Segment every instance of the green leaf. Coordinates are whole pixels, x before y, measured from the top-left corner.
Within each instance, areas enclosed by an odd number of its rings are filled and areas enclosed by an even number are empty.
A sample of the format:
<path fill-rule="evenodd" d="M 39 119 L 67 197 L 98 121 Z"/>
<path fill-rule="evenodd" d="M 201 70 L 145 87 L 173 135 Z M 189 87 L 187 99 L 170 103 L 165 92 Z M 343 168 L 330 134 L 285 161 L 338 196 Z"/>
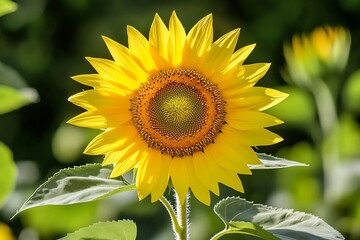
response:
<path fill-rule="evenodd" d="M 240 234 L 244 234 L 261 238 L 261 239 L 270 240 L 279 240 L 279 238 L 275 236 L 271 233 L 267 231 L 266 231 L 259 226 L 250 222 L 242 222 L 233 221 L 229 222 L 229 224 L 230 228 L 226 231 Z"/>
<path fill-rule="evenodd" d="M 12 152 L 11 151 L 6 145 L 1 142 L 0 143 L 0 196 L 0 207 L 2 207 L 5 202 L 12 191 L 15 185 L 16 174 L 17 172 L 16 166 L 13 160 Z"/>
<path fill-rule="evenodd" d="M 227 228 L 234 227 L 232 222 L 249 222 L 254 224 L 266 231 L 283 240 L 307 239 L 314 240 L 326 240 L 345 239 L 341 234 L 326 223 L 320 218 L 313 215 L 301 212 L 294 212 L 293 210 L 276 208 L 260 204 L 254 204 L 238 197 L 232 197 L 221 200 L 214 208 L 215 213 L 220 217 L 227 227 Z M 260 238 L 262 233 L 256 229 L 252 229 L 254 234 L 258 234 Z"/>
<path fill-rule="evenodd" d="M 137 231 L 136 225 L 133 221 L 129 220 L 118 220 L 120 221 L 106 222 L 102 222 L 96 223 L 90 226 L 82 228 L 75 232 L 68 235 L 58 240 L 135 240 Z"/>
<path fill-rule="evenodd" d="M 259 159 L 261 160 L 262 164 L 258 165 L 249 165 L 249 168 L 253 170 L 260 169 L 272 169 L 285 168 L 292 167 L 305 166 L 309 166 L 306 164 L 302 163 L 285 159 L 276 157 L 262 153 L 256 153 Z"/>
<path fill-rule="evenodd" d="M 17 7 L 17 4 L 16 3 L 9 0 L 0 0 L 0 16 L 2 16 L 12 12 L 16 11 Z"/>
<path fill-rule="evenodd" d="M 75 231 L 82 227 L 87 226 L 94 223 L 94 219 L 98 219 L 99 213 L 99 208 L 98 206 L 102 204 L 94 201 L 85 203 L 68 205 L 46 206 L 35 208 L 28 209 L 27 211 L 22 212 L 21 217 L 21 221 L 24 226 L 31 228 L 36 229 L 40 236 L 49 236 L 60 233 L 67 233 Z M 58 222 L 61 221 L 61 224 Z"/>
<path fill-rule="evenodd" d="M 128 184 L 124 181 L 109 179 L 110 174 L 112 170 L 110 166 L 103 167 L 99 164 L 90 164 L 73 168 L 69 168 L 61 170 L 55 174 L 44 183 L 34 192 L 13 217 L 24 210 L 35 207 L 49 205 L 66 205 L 93 201 L 105 198 L 121 192 L 124 192 L 136 189 L 134 184 Z"/>
<path fill-rule="evenodd" d="M 0 114 L 3 114 L 20 108 L 30 103 L 36 102 L 38 98 L 38 94 L 37 93 L 34 89 L 30 88 L 24 88 L 19 90 L 14 88 L 2 85 L 0 85 Z"/>

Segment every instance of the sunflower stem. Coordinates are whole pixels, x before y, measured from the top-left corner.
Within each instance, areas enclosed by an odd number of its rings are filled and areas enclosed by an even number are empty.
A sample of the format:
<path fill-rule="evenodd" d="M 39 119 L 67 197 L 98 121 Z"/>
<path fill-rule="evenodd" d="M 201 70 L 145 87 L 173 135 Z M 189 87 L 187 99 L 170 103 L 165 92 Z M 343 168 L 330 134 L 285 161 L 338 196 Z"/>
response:
<path fill-rule="evenodd" d="M 179 236 L 179 232 L 183 231 L 182 230 L 182 228 L 179 223 L 173 207 L 170 203 L 166 198 L 162 196 L 159 200 L 161 200 L 160 201 L 168 212 L 172 223 L 173 230 L 175 234 L 175 235 Z"/>
<path fill-rule="evenodd" d="M 176 206 L 177 218 L 181 227 L 181 231 L 179 232 L 177 232 L 177 240 L 186 240 L 188 239 L 189 221 L 188 223 L 189 207 L 189 192 L 187 195 L 184 203 L 182 205 L 177 193 L 175 191 L 176 199 Z"/>

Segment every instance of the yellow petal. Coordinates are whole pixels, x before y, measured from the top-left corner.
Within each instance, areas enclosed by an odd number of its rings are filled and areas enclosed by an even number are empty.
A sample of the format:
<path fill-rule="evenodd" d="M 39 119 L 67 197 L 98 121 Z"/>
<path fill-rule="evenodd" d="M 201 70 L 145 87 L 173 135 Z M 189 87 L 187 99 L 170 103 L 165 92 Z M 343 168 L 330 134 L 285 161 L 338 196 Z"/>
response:
<path fill-rule="evenodd" d="M 269 88 L 265 90 L 265 94 L 270 97 L 273 101 L 270 103 L 258 109 L 261 111 L 263 111 L 272 107 L 276 105 L 281 102 L 289 96 L 289 94 L 285 93 L 273 89 L 269 89 Z"/>
<path fill-rule="evenodd" d="M 203 54 L 209 49 L 212 43 L 213 39 L 213 27 L 212 23 L 213 23 L 211 13 L 198 22 L 189 32 L 187 35 L 186 43 L 184 49 L 183 58 L 183 62 L 186 67 L 196 67 Z"/>
<path fill-rule="evenodd" d="M 198 151 L 193 154 L 193 164 L 194 170 L 199 180 L 201 181 L 202 185 L 206 186 L 207 188 L 217 195 L 219 195 L 219 188 L 217 179 L 216 174 L 217 176 L 217 172 L 212 171 L 213 169 L 208 165 L 207 164 L 205 159 L 203 155 L 203 152 Z"/>
<path fill-rule="evenodd" d="M 168 62 L 168 48 L 169 32 L 167 28 L 161 19 L 158 14 L 156 14 L 150 29 L 149 37 L 150 51 L 152 57 L 153 57 L 155 65 L 156 65 L 157 69 L 164 69 L 169 65 Z"/>
<path fill-rule="evenodd" d="M 148 147 L 147 151 L 147 155 L 142 158 L 142 159 L 139 163 L 136 174 L 136 186 L 138 191 L 138 195 L 140 200 L 144 198 L 150 194 L 153 190 L 153 189 L 157 187 L 155 184 L 156 184 L 160 174 L 161 166 L 161 152 L 157 150 L 149 148 Z"/>
<path fill-rule="evenodd" d="M 158 200 L 164 193 L 168 185 L 169 179 L 169 167 L 171 163 L 172 159 L 170 155 L 166 154 L 161 154 L 161 161 L 159 166 L 160 172 L 159 170 L 159 174 L 156 184 L 156 188 L 155 186 L 151 194 L 151 202 L 154 202 Z"/>
<path fill-rule="evenodd" d="M 243 65 L 238 69 L 238 73 L 234 75 L 234 73 L 225 75 L 225 77 L 221 79 L 223 80 L 218 82 L 220 89 L 227 95 L 235 95 L 247 88 L 251 87 L 255 85 L 259 79 L 263 77 L 269 69 L 270 65 L 269 63 L 256 63 L 254 64 Z"/>
<path fill-rule="evenodd" d="M 131 90 L 137 89 L 140 85 L 140 84 L 137 80 L 132 78 L 125 72 L 123 70 L 120 65 L 110 60 L 97 58 L 92 58 L 88 57 L 86 58 L 90 63 L 103 79 L 105 79 L 118 86 Z"/>
<path fill-rule="evenodd" d="M 191 190 L 195 197 L 200 201 L 206 205 L 210 206 L 210 194 L 208 188 L 202 184 L 202 183 L 199 179 L 197 174 L 196 173 L 192 164 L 190 163 L 189 162 L 188 168 L 188 172 L 190 177 L 189 180 Z"/>
<path fill-rule="evenodd" d="M 107 121 L 105 117 L 102 115 L 98 115 L 88 111 L 80 114 L 74 117 L 67 121 L 67 123 L 69 123 L 73 125 L 81 127 L 85 127 L 99 129 L 108 127 Z"/>
<path fill-rule="evenodd" d="M 169 26 L 169 59 L 173 67 L 174 66 L 175 67 L 182 63 L 183 53 L 184 44 L 186 40 L 186 33 L 182 25 L 175 12 L 175 10 L 170 17 Z"/>
<path fill-rule="evenodd" d="M 128 41 L 129 49 L 132 54 L 136 57 L 136 61 L 138 61 L 146 71 L 151 72 L 154 68 L 154 63 L 152 58 L 151 57 L 149 47 L 149 43 L 147 39 L 136 29 L 130 26 L 127 27 Z"/>
<path fill-rule="evenodd" d="M 130 155 L 137 150 L 137 146 L 136 144 L 132 142 L 128 142 L 127 144 L 124 144 L 124 148 L 123 149 L 119 149 L 115 151 L 112 151 L 106 154 L 102 163 L 102 166 L 113 164 L 124 161 L 128 155 Z"/>
<path fill-rule="evenodd" d="M 94 155 L 98 155 L 107 153 L 113 151 L 120 150 L 126 147 L 132 139 L 137 133 L 137 131 L 134 127 L 130 125 L 125 125 L 120 128 L 108 129 L 102 133 L 96 136 L 88 145 L 84 151 L 85 154 Z"/>
<path fill-rule="evenodd" d="M 230 126 L 225 125 L 222 129 L 223 133 L 227 135 L 240 140 L 244 144 L 246 144 L 250 146 L 265 146 L 275 144 L 280 142 L 284 139 L 282 138 L 276 134 L 266 129 L 251 129 L 244 131 L 246 130 L 238 130 L 230 127 Z"/>
<path fill-rule="evenodd" d="M 262 112 L 256 111 L 249 111 L 237 109 L 231 109 L 233 110 L 227 112 L 225 121 L 232 127 L 239 130 L 244 130 L 256 128 L 261 128 L 273 126 L 278 125 L 283 123 L 284 122 L 272 116 Z"/>
<path fill-rule="evenodd" d="M 132 169 L 133 169 L 136 164 L 142 159 L 142 155 L 145 153 L 138 150 L 137 151 L 130 153 L 129 154 L 124 161 L 116 163 L 114 166 L 114 167 L 110 176 L 110 178 L 114 178 L 115 177 L 120 176 L 128 172 Z"/>
<path fill-rule="evenodd" d="M 273 89 L 260 87 L 252 87 L 254 88 L 243 89 L 237 92 L 233 91 L 233 95 L 228 91 L 224 92 L 224 97 L 226 101 L 226 109 L 228 113 L 233 109 L 240 108 L 244 110 L 258 110 L 262 111 L 271 107 L 277 104 L 285 99 L 289 95 L 282 92 Z"/>
<path fill-rule="evenodd" d="M 79 75 L 71 77 L 74 80 L 82 84 L 96 88 L 106 88 L 111 89 L 115 88 L 119 91 L 125 91 L 118 87 L 119 86 L 112 83 L 101 78 L 102 77 L 98 74 L 81 74 L 83 75 Z"/>
<path fill-rule="evenodd" d="M 213 157 L 219 165 L 228 170 L 235 171 L 240 174 L 247 174 L 251 175 L 251 172 L 247 165 L 247 157 L 246 152 L 241 151 L 243 146 L 239 145 L 234 145 L 232 141 L 232 136 L 226 133 L 220 133 L 215 139 L 215 143 L 206 146 L 204 150 L 206 154 L 207 150 Z"/>
<path fill-rule="evenodd" d="M 131 106 L 130 104 L 130 100 L 127 96 L 121 95 L 116 92 L 109 90 L 101 89 L 103 90 L 89 90 L 77 93 L 70 97 L 68 100 L 74 104 L 83 108 L 90 111 L 98 111 L 111 113 L 126 114 L 131 114 L 129 110 Z"/>
<path fill-rule="evenodd" d="M 185 156 L 181 158 L 179 157 L 174 157 L 171 162 L 171 164 L 169 170 L 169 174 L 171 177 L 172 183 L 179 197 L 180 204 L 184 204 L 189 188 L 190 184 L 190 177 L 192 176 L 189 176 L 188 167 L 192 160 L 192 156 Z"/>
<path fill-rule="evenodd" d="M 233 53 L 227 66 L 223 71 L 224 74 L 234 71 L 238 71 L 238 70 L 243 63 L 253 50 L 255 48 L 256 44 L 252 44 L 243 47 L 239 49 L 234 53 Z"/>
<path fill-rule="evenodd" d="M 208 167 L 213 170 L 210 170 L 216 174 L 212 175 L 220 182 L 227 186 L 228 186 L 239 192 L 244 192 L 243 186 L 240 180 L 240 179 L 235 171 L 227 170 L 222 167 L 218 164 L 217 165 L 217 161 L 212 158 L 215 157 L 211 155 L 204 152 L 204 158 Z"/>
<path fill-rule="evenodd" d="M 147 79 L 147 75 L 143 70 L 134 60 L 128 48 L 127 48 L 113 40 L 107 37 L 103 36 L 103 38 L 112 56 L 116 63 L 117 63 L 124 66 L 128 70 L 127 73 L 131 78 L 135 79 L 139 82 L 145 82 Z"/>
<path fill-rule="evenodd" d="M 216 82 L 222 80 L 215 75 L 222 74 L 221 71 L 227 66 L 236 46 L 237 40 L 239 36 L 240 29 L 236 29 L 224 35 L 217 40 L 212 44 L 209 52 L 204 57 L 200 68 L 205 70 L 202 71 L 209 77 L 213 76 L 213 81 Z"/>

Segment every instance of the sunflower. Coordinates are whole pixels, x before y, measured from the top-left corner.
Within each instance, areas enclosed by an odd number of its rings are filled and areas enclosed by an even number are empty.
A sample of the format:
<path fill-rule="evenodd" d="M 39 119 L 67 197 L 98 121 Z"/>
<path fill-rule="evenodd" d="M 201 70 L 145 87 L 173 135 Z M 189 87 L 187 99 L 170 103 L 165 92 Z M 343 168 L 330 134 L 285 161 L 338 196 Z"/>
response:
<path fill-rule="evenodd" d="M 113 164 L 113 169 L 110 177 L 116 177 L 135 169 L 138 196 L 140 200 L 151 194 L 151 202 L 156 201 L 162 196 L 170 181 L 179 196 L 180 202 L 184 202 L 189 189 L 197 199 L 205 204 L 210 205 L 210 191 L 219 196 L 219 182 L 240 192 L 244 190 L 238 174 L 251 174 L 248 164 L 261 164 L 252 147 L 279 143 L 282 138 L 264 128 L 282 123 L 279 119 L 262 112 L 286 98 L 286 94 L 272 89 L 253 86 L 266 73 L 270 63 L 242 64 L 254 48 L 255 44 L 243 47 L 234 52 L 240 30 L 236 29 L 213 41 L 212 14 L 201 19 L 187 34 L 174 11 L 167 27 L 156 13 L 151 26 L 148 40 L 137 30 L 131 26 L 127 28 L 128 48 L 106 37 L 103 38 L 114 60 L 98 58 L 86 58 L 98 73 L 73 76 L 73 80 L 93 88 L 70 96 L 69 101 L 87 111 L 67 121 L 72 125 L 104 130 L 90 142 L 83 153 L 93 155 L 104 155 L 103 165 Z"/>

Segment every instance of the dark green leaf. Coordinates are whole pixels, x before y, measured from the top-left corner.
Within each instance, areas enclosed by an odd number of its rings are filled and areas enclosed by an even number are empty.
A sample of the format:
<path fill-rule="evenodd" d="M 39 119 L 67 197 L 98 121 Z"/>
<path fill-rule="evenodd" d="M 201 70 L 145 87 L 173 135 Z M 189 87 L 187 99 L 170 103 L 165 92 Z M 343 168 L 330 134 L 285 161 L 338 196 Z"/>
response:
<path fill-rule="evenodd" d="M 75 232 L 68 235 L 58 240 L 135 240 L 137 231 L 136 225 L 133 221 L 129 220 L 120 220 L 122 221 L 104 222 L 100 222 L 87 227 L 82 228 Z"/>
<path fill-rule="evenodd" d="M 98 200 L 111 196 L 117 193 L 129 191 L 135 189 L 135 184 L 130 185 L 123 181 L 108 178 L 112 170 L 111 167 L 103 167 L 99 164 L 90 164 L 82 166 L 73 168 L 69 168 L 61 170 L 52 177 L 50 178 L 38 188 L 22 206 L 15 215 L 24 210 L 35 207 L 49 205 L 64 205 L 87 202 Z"/>
<path fill-rule="evenodd" d="M 257 153 L 258 158 L 261 160 L 262 164 L 258 165 L 249 165 L 249 168 L 253 170 L 260 169 L 272 169 L 285 168 L 292 167 L 305 166 L 309 166 L 306 164 L 302 163 L 285 159 L 276 157 L 262 153 Z"/>
<path fill-rule="evenodd" d="M 326 223 L 320 218 L 313 215 L 301 212 L 295 212 L 292 210 L 275 208 L 259 204 L 254 204 L 238 197 L 225 198 L 217 204 L 214 208 L 215 213 L 221 218 L 227 227 L 231 227 L 231 222 L 250 222 L 273 234 L 277 237 L 284 240 L 306 239 L 321 240 L 334 240 L 345 239 L 341 234 Z"/>
<path fill-rule="evenodd" d="M 0 209 L 13 189 L 15 184 L 16 174 L 16 166 L 14 162 L 13 163 L 13 158 L 11 150 L 4 144 L 0 142 L 0 191 Z"/>

